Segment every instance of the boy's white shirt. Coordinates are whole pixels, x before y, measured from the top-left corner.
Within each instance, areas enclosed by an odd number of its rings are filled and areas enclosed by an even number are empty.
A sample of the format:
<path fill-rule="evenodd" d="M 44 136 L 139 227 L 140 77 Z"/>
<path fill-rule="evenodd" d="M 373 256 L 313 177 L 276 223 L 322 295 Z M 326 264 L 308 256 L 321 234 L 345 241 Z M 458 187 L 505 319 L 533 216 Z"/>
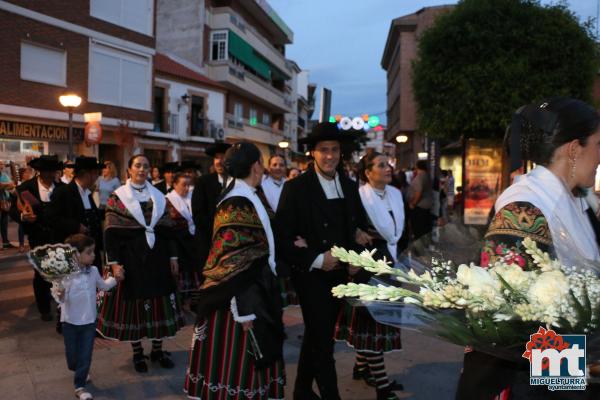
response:
<path fill-rule="evenodd" d="M 114 277 L 110 277 L 105 280 L 99 274 L 98 269 L 94 266 L 90 266 L 89 273 L 80 272 L 63 279 L 62 283 L 65 289 L 64 297 L 61 302 L 61 322 L 66 322 L 75 325 L 83 325 L 95 323 L 97 314 L 96 301 L 96 290 L 99 289 L 105 291 L 112 289 L 117 283 Z"/>

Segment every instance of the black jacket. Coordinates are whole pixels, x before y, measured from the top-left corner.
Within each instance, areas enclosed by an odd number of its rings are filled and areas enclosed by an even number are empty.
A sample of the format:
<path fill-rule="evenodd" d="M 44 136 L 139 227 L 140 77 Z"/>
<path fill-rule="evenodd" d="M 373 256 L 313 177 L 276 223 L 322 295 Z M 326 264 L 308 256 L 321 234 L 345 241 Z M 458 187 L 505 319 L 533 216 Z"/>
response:
<path fill-rule="evenodd" d="M 32 248 L 37 246 L 58 242 L 54 228 L 48 218 L 48 211 L 50 203 L 42 203 L 38 186 L 38 178 L 35 177 L 20 184 L 16 189 L 21 194 L 28 192 L 37 200 L 37 204 L 32 204 L 33 211 L 37 218 L 35 222 L 30 222 L 22 221 L 20 212 L 15 201 L 13 202 L 9 213 L 12 219 L 18 222 L 23 226 L 24 232 L 28 237 L 30 244 Z M 61 182 L 55 183 L 55 188 L 50 198 L 52 201 L 58 189 L 65 185 Z M 23 199 L 26 200 L 26 196 L 21 195 Z"/>
<path fill-rule="evenodd" d="M 287 182 L 283 188 L 275 218 L 274 229 L 276 244 L 276 254 L 295 268 L 307 272 L 318 255 L 331 249 L 331 216 L 328 211 L 327 199 L 321 186 L 314 168 L 310 168 L 307 172 Z M 357 228 L 367 231 L 366 215 L 359 196 L 357 183 L 341 174 L 339 178 L 345 200 L 346 230 L 345 234 L 347 243 L 355 243 L 355 236 Z M 308 243 L 308 248 L 299 248 L 294 245 L 297 236 L 304 238 Z M 360 246 L 356 245 L 355 250 L 360 250 Z"/>
<path fill-rule="evenodd" d="M 203 267 L 208 256 L 212 242 L 212 235 L 215 211 L 216 211 L 217 202 L 223 188 L 219 182 L 217 172 L 212 174 L 204 175 L 198 178 L 195 183 L 191 201 L 192 212 L 195 225 L 196 225 L 196 236 L 199 248 L 199 264 Z"/>
<path fill-rule="evenodd" d="M 52 224 L 57 236 L 57 240 L 63 241 L 70 235 L 80 232 L 80 225 L 85 224 L 85 209 L 75 180 L 72 180 L 69 184 L 56 188 L 53 194 L 51 203 L 48 208 L 48 221 Z M 101 248 L 101 243 L 99 243 L 101 236 L 98 223 L 89 233 L 96 241 L 96 248 Z M 96 214 L 99 222 L 99 213 L 91 193 L 89 197 L 91 208 Z"/>
<path fill-rule="evenodd" d="M 174 189 L 172 187 L 167 190 L 166 182 L 167 181 L 163 180 L 160 182 L 153 186 L 165 195 L 167 194 Z"/>

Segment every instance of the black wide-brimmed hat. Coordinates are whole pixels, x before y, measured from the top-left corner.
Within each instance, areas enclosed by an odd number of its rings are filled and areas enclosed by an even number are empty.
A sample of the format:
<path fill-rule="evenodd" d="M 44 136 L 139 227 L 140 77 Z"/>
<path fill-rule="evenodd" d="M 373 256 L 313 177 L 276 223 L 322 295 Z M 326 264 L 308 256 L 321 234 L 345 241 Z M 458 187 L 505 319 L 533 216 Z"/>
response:
<path fill-rule="evenodd" d="M 29 166 L 34 169 L 38 171 L 54 171 L 63 170 L 64 166 L 63 162 L 59 161 L 58 156 L 56 155 L 41 155 L 41 156 L 33 159 L 29 162 Z"/>
<path fill-rule="evenodd" d="M 180 168 L 179 167 L 179 163 L 177 162 L 166 162 L 160 169 L 161 173 L 170 172 L 175 173 L 179 172 Z"/>
<path fill-rule="evenodd" d="M 299 144 L 307 145 L 309 149 L 313 149 L 317 143 L 324 141 L 337 141 L 341 143 L 348 143 L 357 140 L 358 138 L 357 134 L 352 131 L 345 132 L 340 130 L 336 123 L 326 122 L 321 122 L 314 126 L 310 134 L 305 137 L 298 140 Z"/>
<path fill-rule="evenodd" d="M 212 144 L 206 148 L 205 153 L 211 157 L 215 157 L 216 154 L 220 153 L 224 154 L 231 146 L 231 144 L 223 142 L 214 142 L 216 143 Z"/>
<path fill-rule="evenodd" d="M 185 161 L 181 161 L 180 169 L 181 171 L 192 170 L 196 170 L 200 168 L 200 165 L 196 162 L 192 160 L 183 160 Z"/>
<path fill-rule="evenodd" d="M 95 157 L 80 156 L 75 158 L 75 162 L 71 163 L 65 164 L 65 167 L 69 167 L 74 169 L 75 171 L 90 170 L 101 170 L 105 168 L 105 164 L 102 162 L 98 162 L 97 158 Z"/>

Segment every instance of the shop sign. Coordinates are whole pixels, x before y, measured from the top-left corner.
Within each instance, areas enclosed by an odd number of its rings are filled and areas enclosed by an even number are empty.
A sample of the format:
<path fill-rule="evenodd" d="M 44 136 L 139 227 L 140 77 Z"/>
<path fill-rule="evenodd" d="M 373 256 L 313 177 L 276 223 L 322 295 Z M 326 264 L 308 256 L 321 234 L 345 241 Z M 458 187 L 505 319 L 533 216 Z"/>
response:
<path fill-rule="evenodd" d="M 487 225 L 489 218 L 489 214 L 494 205 L 499 193 L 501 187 L 502 169 L 502 149 L 500 144 L 494 141 L 484 140 L 469 139 L 467 143 L 465 165 L 465 175 L 464 194 L 465 198 L 464 207 L 464 223 L 472 225 Z"/>
<path fill-rule="evenodd" d="M 68 142 L 68 127 L 43 124 L 4 120 L 0 120 L 0 138 L 10 138 L 32 140 L 36 140 L 56 142 Z M 73 138 L 74 142 L 81 142 L 83 139 L 83 129 L 79 128 L 73 128 Z"/>
<path fill-rule="evenodd" d="M 84 134 L 85 142 L 88 145 L 99 144 L 102 139 L 102 128 L 99 122 L 94 121 L 92 122 L 88 122 L 85 126 Z"/>

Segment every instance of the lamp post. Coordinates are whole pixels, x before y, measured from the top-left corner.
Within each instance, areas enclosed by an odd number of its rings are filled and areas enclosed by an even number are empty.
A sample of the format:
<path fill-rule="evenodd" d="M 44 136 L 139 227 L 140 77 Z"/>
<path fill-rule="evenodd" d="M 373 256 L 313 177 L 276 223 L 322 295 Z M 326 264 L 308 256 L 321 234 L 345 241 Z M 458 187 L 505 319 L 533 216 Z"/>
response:
<path fill-rule="evenodd" d="M 68 136 L 68 153 L 67 157 L 69 161 L 73 161 L 73 109 L 77 107 L 81 104 L 82 98 L 75 94 L 67 94 L 59 97 L 59 101 L 63 107 L 67 107 L 69 117 Z"/>

